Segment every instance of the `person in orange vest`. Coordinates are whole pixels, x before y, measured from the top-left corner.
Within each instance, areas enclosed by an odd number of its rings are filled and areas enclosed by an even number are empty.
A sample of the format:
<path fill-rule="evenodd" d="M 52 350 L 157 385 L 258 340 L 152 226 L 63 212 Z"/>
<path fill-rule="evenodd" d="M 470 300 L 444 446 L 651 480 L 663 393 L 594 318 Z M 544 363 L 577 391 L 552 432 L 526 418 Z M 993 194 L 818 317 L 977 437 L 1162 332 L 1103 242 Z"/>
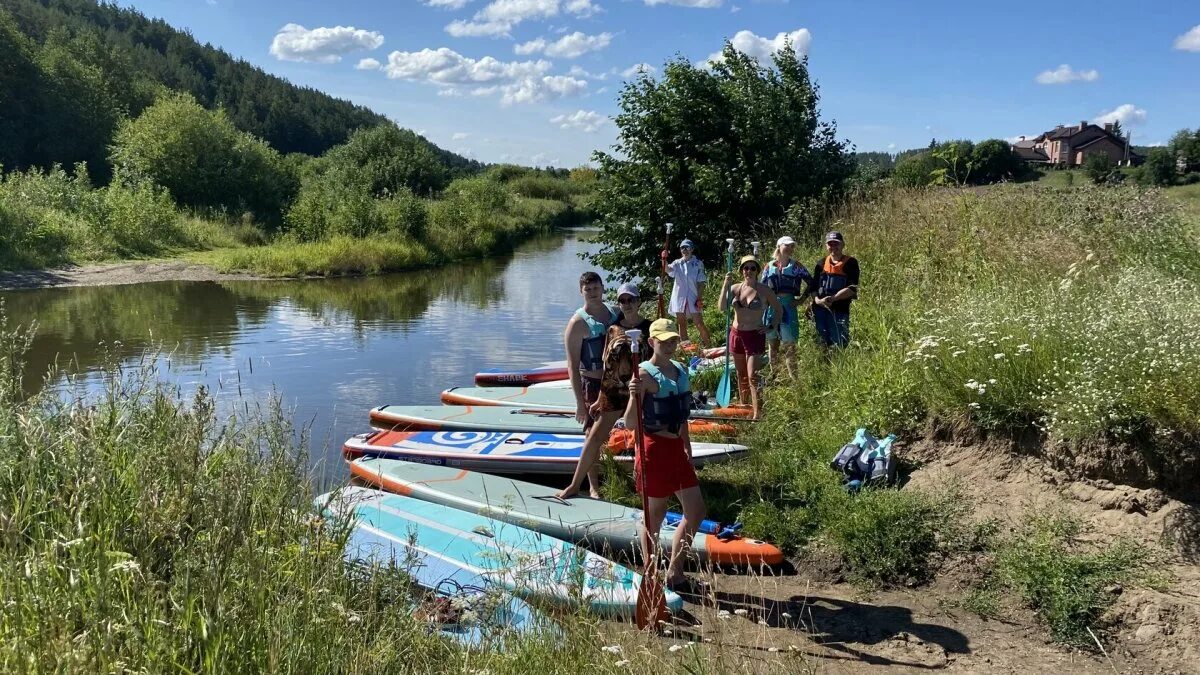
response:
<path fill-rule="evenodd" d="M 844 253 L 845 243 L 843 233 L 833 230 L 826 235 L 827 255 L 821 258 L 814 269 L 815 300 L 812 306 L 814 320 L 819 338 L 826 347 L 845 347 L 850 342 L 850 303 L 857 298 L 860 273 L 858 260 Z"/>

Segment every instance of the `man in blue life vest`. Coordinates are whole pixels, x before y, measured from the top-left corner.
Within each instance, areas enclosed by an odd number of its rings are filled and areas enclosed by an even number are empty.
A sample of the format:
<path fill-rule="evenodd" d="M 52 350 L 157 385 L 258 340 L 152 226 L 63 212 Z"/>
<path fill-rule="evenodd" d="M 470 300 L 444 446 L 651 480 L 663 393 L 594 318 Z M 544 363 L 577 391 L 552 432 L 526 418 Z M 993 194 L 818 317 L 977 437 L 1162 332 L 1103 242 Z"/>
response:
<path fill-rule="evenodd" d="M 827 255 L 821 258 L 814 269 L 814 283 L 816 298 L 812 306 L 818 336 L 825 347 L 843 347 L 849 344 L 850 336 L 850 304 L 857 296 L 860 275 L 858 260 L 844 253 L 844 235 L 838 231 L 831 231 L 826 236 Z"/>
<path fill-rule="evenodd" d="M 579 285 L 584 304 L 569 320 L 563 336 L 570 380 L 577 404 L 575 419 L 583 425 L 585 434 L 596 421 L 589 410 L 599 397 L 604 364 L 603 359 L 607 329 L 620 319 L 620 314 L 604 302 L 604 286 L 601 278 L 595 271 L 589 271 L 580 276 Z M 588 471 L 590 493 L 593 498 L 599 498 L 599 467 L 594 463 Z"/>

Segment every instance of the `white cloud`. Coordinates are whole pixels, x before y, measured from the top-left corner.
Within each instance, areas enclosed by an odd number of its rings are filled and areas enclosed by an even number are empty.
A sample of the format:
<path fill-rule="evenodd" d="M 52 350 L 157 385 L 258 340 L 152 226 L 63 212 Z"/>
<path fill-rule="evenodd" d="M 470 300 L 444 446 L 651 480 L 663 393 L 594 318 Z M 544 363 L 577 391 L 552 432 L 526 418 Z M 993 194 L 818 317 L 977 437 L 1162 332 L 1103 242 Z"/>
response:
<path fill-rule="evenodd" d="M 1128 103 L 1119 106 L 1112 110 L 1100 113 L 1093 121 L 1098 124 L 1109 123 L 1119 121 L 1123 127 L 1142 124 L 1146 121 L 1147 115 L 1146 111 Z"/>
<path fill-rule="evenodd" d="M 473 0 L 422 0 L 422 4 L 431 7 L 452 10 L 462 9 Z"/>
<path fill-rule="evenodd" d="M 607 118 L 593 111 L 579 110 L 569 115 L 564 114 L 551 118 L 550 122 L 557 125 L 563 129 L 577 129 L 587 133 L 594 133 L 608 122 Z"/>
<path fill-rule="evenodd" d="M 1174 42 L 1174 49 L 1178 50 L 1194 52 L 1200 52 L 1200 25 L 1197 25 L 1184 34 L 1178 37 Z"/>
<path fill-rule="evenodd" d="M 539 52 L 544 50 L 547 44 L 544 38 L 539 37 L 533 40 L 523 43 L 518 44 L 514 46 L 514 52 L 519 55 L 527 55 Z"/>
<path fill-rule="evenodd" d="M 585 69 L 578 65 L 572 65 L 569 69 L 568 74 L 574 77 L 598 80 L 605 80 L 616 70 L 600 72 L 592 72 Z"/>
<path fill-rule="evenodd" d="M 530 158 L 533 165 L 542 165 L 547 166 L 560 164 L 560 160 L 557 158 L 548 158 L 549 156 L 545 153 L 537 153 Z"/>
<path fill-rule="evenodd" d="M 652 6 L 664 4 L 696 8 L 714 8 L 722 6 L 723 0 L 644 0 L 646 5 Z"/>
<path fill-rule="evenodd" d="M 415 81 L 423 81 L 440 85 L 473 85 L 516 80 L 520 78 L 543 75 L 553 65 L 545 60 L 513 62 L 504 62 L 488 56 L 477 59 L 466 57 L 448 48 L 443 47 L 436 50 L 424 49 L 418 52 L 407 52 L 393 51 L 388 57 L 388 64 L 383 68 L 388 78 Z"/>
<path fill-rule="evenodd" d="M 578 95 L 586 90 L 588 81 L 569 76 L 546 74 L 553 64 L 545 60 L 504 62 L 489 56 L 478 59 L 466 57 L 446 47 L 435 50 L 424 49 L 419 52 L 391 52 L 383 69 L 388 78 L 433 84 L 439 87 L 438 95 L 461 96 L 468 94 L 479 97 L 499 95 L 502 105 L 536 102 Z"/>
<path fill-rule="evenodd" d="M 362 58 L 355 67 L 358 70 L 378 70 L 381 68 L 381 64 L 377 59 L 371 58 Z"/>
<path fill-rule="evenodd" d="M 890 150 L 895 150 L 897 146 L 896 145 L 895 143 L 889 143 L 887 147 L 887 150 L 892 151 Z"/>
<path fill-rule="evenodd" d="M 592 51 L 602 50 L 610 44 L 613 34 L 605 32 L 595 35 L 588 35 L 577 31 L 552 42 L 548 42 L 540 37 L 525 43 L 516 45 L 513 50 L 518 54 L 524 55 L 541 52 L 550 57 L 572 59 Z"/>
<path fill-rule="evenodd" d="M 780 32 L 773 38 L 761 37 L 748 30 L 740 30 L 730 41 L 735 49 L 765 64 L 770 61 L 775 52 L 783 48 L 786 42 L 790 41 L 797 54 L 802 57 L 808 54 L 812 39 L 810 31 L 804 28 L 789 32 Z M 722 52 L 716 52 L 708 57 L 707 62 L 712 63 L 717 63 L 723 60 Z"/>
<path fill-rule="evenodd" d="M 730 9 L 730 13 L 737 13 L 741 11 L 741 7 L 736 5 L 732 5 Z"/>
<path fill-rule="evenodd" d="M 564 3 L 563 8 L 566 12 L 577 16 L 581 18 L 587 18 L 603 11 L 601 7 L 592 3 L 591 0 L 568 0 Z"/>
<path fill-rule="evenodd" d="M 621 75 L 626 78 L 633 77 L 644 71 L 647 75 L 653 75 L 658 71 L 652 64 L 642 62 L 632 65 L 621 72 Z"/>
<path fill-rule="evenodd" d="M 378 32 L 339 26 L 331 28 L 322 27 L 310 30 L 299 24 L 289 23 L 280 29 L 273 39 L 269 52 L 279 60 L 290 61 L 332 63 L 340 61 L 343 54 L 355 51 L 376 49 L 384 43 L 384 37 Z"/>
<path fill-rule="evenodd" d="M 1067 64 L 1063 64 L 1053 70 L 1049 70 L 1039 73 L 1035 79 L 1037 83 L 1045 85 L 1056 84 L 1064 84 L 1076 81 L 1085 81 L 1090 82 L 1099 79 L 1099 74 L 1097 70 L 1083 70 L 1077 71 Z"/>
<path fill-rule="evenodd" d="M 446 32 L 455 37 L 508 37 L 512 28 L 527 20 L 548 18 L 559 14 L 560 0 L 495 0 L 474 15 L 470 21 L 458 20 L 452 22 L 445 27 Z"/>
<path fill-rule="evenodd" d="M 451 137 L 453 141 L 466 140 L 471 134 L 464 132 L 455 132 Z"/>

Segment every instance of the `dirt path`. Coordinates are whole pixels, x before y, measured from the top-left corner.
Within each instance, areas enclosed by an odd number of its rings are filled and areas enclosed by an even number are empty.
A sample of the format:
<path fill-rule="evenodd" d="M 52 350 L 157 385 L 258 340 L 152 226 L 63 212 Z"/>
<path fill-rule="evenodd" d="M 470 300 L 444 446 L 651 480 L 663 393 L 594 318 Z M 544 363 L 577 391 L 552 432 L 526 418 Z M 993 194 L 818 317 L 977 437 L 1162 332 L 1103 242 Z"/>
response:
<path fill-rule="evenodd" d="M 17 290 L 43 288 L 116 285 L 163 281 L 214 281 L 263 279 L 251 274 L 223 274 L 205 265 L 181 260 L 156 260 L 112 263 L 46 270 L 0 272 L 0 290 Z"/>
<path fill-rule="evenodd" d="M 971 580 L 970 571 L 948 566 L 934 583 L 916 588 L 869 591 L 846 583 L 828 583 L 827 576 L 801 566 L 793 575 L 709 575 L 716 606 L 690 597 L 681 623 L 668 638 L 630 637 L 626 626 L 613 633 L 613 641 L 660 656 L 664 664 L 686 672 L 689 657 L 705 663 L 709 672 L 768 673 L 953 672 L 1052 673 L 1200 673 L 1200 572 L 1192 549 L 1182 545 L 1177 523 L 1200 523 L 1200 507 L 1170 499 L 1154 490 L 1138 490 L 1099 481 L 1069 481 L 1037 459 L 998 452 L 993 448 L 928 442 L 907 449 L 922 465 L 912 476 L 912 487 L 933 488 L 951 478 L 967 489 L 977 507 L 976 517 L 996 517 L 1006 526 L 1014 525 L 1026 508 L 1068 509 L 1090 527 L 1090 537 L 1101 541 L 1123 536 L 1159 550 L 1170 584 L 1162 590 L 1134 587 L 1114 590 L 1118 596 L 1105 618 L 1112 636 L 1104 654 L 1074 650 L 1054 644 L 1030 611 L 989 621 L 961 607 Z"/>

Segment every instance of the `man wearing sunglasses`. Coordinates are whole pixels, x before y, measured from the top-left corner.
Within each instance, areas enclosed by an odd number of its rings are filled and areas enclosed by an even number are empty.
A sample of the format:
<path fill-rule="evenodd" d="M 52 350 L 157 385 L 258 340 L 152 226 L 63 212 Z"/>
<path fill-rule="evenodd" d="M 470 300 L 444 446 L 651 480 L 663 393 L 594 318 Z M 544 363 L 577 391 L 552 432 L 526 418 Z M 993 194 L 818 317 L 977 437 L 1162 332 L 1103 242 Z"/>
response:
<path fill-rule="evenodd" d="M 855 258 L 844 254 L 844 235 L 838 231 L 831 231 L 826 236 L 827 255 L 819 260 L 814 270 L 814 285 L 816 289 L 816 298 L 813 304 L 813 315 L 819 338 L 826 347 L 845 347 L 850 342 L 850 304 L 857 296 L 860 275 L 858 262 Z"/>
<path fill-rule="evenodd" d="M 701 346 L 707 346 L 710 342 L 710 336 L 702 317 L 703 304 L 702 300 L 704 284 L 706 277 L 703 263 L 693 255 L 694 245 L 690 239 L 684 239 L 680 245 L 681 257 L 668 265 L 667 273 L 674 281 L 669 310 L 676 318 L 678 332 L 683 342 L 688 340 L 688 319 L 690 318 L 699 332 Z"/>

